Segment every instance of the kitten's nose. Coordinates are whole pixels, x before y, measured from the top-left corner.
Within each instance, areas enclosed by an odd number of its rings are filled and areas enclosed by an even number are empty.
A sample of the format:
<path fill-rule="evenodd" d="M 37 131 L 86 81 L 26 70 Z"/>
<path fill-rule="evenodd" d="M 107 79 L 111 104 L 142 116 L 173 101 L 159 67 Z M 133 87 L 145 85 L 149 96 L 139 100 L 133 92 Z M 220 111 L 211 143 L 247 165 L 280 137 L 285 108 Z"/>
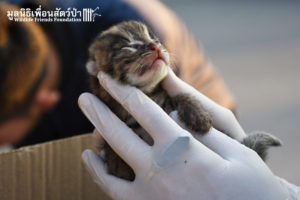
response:
<path fill-rule="evenodd" d="M 159 50 L 159 46 L 157 44 L 151 43 L 148 45 L 149 50 L 154 51 L 158 51 Z"/>

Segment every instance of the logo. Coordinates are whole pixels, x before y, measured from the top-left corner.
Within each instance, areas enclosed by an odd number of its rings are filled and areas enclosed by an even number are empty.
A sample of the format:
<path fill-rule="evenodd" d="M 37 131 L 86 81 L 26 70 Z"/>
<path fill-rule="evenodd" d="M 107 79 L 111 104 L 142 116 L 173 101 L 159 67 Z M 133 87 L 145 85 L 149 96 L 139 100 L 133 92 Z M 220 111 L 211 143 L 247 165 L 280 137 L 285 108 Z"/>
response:
<path fill-rule="evenodd" d="M 95 12 L 100 9 L 98 8 L 100 7 L 96 7 L 96 9 L 92 10 L 94 9 L 88 8 L 83 8 L 83 21 L 86 22 L 92 22 L 90 21 L 94 22 L 95 21 L 95 17 L 98 16 L 102 16 L 99 14 Z"/>
<path fill-rule="evenodd" d="M 102 14 L 98 13 L 100 9 L 97 6 L 95 9 L 89 8 L 84 8 L 81 10 L 76 9 L 78 8 L 68 8 L 65 10 L 60 9 L 62 8 L 57 8 L 54 10 L 42 10 L 42 6 L 40 4 L 39 7 L 34 10 L 32 10 L 29 8 L 20 8 L 20 10 L 12 11 L 7 11 L 7 16 L 9 20 L 17 22 L 32 22 L 30 21 L 39 22 L 94 22 L 96 17 L 101 15 Z"/>

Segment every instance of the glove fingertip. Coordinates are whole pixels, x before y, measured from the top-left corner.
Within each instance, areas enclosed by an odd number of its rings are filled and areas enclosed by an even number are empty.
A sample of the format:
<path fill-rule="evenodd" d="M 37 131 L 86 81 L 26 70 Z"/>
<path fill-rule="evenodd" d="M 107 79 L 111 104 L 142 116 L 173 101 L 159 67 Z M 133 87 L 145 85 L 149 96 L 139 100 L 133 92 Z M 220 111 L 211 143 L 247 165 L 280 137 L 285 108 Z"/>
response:
<path fill-rule="evenodd" d="M 127 181 L 118 178 L 111 175 L 110 175 L 106 172 L 105 165 L 99 156 L 95 152 L 90 149 L 86 149 L 82 154 L 82 159 L 87 169 L 95 183 L 106 193 L 113 199 L 120 199 L 124 197 L 128 193 L 130 186 Z"/>
<path fill-rule="evenodd" d="M 181 92 L 182 92 L 179 86 L 180 84 L 179 79 L 172 70 L 169 70 L 168 74 L 164 80 L 162 82 L 162 86 L 167 92 L 171 97 L 173 97 L 180 93 Z"/>
<path fill-rule="evenodd" d="M 90 149 L 86 149 L 82 154 L 82 159 L 85 166 L 88 171 L 96 182 L 99 180 L 103 179 L 103 177 L 106 173 L 105 167 L 103 162 L 100 156 L 92 150 Z"/>
<path fill-rule="evenodd" d="M 89 149 L 86 149 L 86 151 L 85 149 L 81 155 L 81 157 L 83 161 L 85 164 L 89 164 L 89 159 L 92 153 L 94 153 L 93 150 Z"/>
<path fill-rule="evenodd" d="M 178 112 L 179 111 L 175 110 L 171 112 L 170 111 L 169 115 L 172 119 L 176 121 L 178 118 Z"/>
<path fill-rule="evenodd" d="M 80 107 L 84 107 L 90 104 L 89 98 L 91 94 L 86 92 L 84 93 L 83 93 L 79 96 L 78 101 L 79 108 Z"/>

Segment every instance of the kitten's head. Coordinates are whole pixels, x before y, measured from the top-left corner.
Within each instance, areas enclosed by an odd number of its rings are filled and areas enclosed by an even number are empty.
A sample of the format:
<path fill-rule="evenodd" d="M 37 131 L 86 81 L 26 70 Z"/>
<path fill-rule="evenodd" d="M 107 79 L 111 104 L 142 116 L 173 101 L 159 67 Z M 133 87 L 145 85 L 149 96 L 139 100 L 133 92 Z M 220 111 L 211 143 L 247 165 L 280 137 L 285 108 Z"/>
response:
<path fill-rule="evenodd" d="M 166 49 L 162 45 L 159 40 L 146 25 L 136 21 L 128 21 L 116 25 L 101 33 L 90 46 L 89 51 L 90 58 L 87 64 L 87 70 L 91 75 L 96 76 L 100 70 L 107 73 L 117 80 L 123 83 L 133 85 L 146 92 L 150 91 L 166 76 L 169 66 L 169 55 Z"/>

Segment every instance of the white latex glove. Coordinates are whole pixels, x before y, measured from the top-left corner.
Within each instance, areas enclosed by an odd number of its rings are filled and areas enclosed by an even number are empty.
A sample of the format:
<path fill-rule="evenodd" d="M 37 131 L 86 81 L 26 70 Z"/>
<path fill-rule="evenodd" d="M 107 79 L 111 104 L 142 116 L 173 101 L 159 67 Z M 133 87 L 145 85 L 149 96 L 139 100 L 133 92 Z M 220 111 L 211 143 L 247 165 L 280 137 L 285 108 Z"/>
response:
<path fill-rule="evenodd" d="M 173 71 L 169 71 L 169 75 L 165 79 L 162 84 L 163 87 L 167 92 L 169 96 L 173 97 L 179 94 L 186 93 L 190 94 L 200 101 L 205 110 L 210 113 L 213 121 L 213 126 L 220 131 L 241 142 L 246 135 L 244 131 L 236 119 L 232 111 L 226 108 L 221 106 L 210 99 L 180 79 L 175 75 Z"/>
<path fill-rule="evenodd" d="M 191 134 L 176 123 L 155 103 L 139 90 L 133 87 L 121 85 L 111 79 L 106 75 L 100 72 L 99 77 L 101 84 L 139 123 L 154 139 L 154 146 L 149 146 L 143 141 L 114 114 L 98 98 L 91 94 L 82 94 L 79 99 L 79 104 L 83 112 L 118 155 L 130 165 L 136 174 L 134 182 L 123 180 L 108 174 L 103 160 L 97 154 L 90 150 L 83 151 L 82 157 L 87 169 L 97 184 L 114 199 L 124 199 L 133 200 L 148 199 L 161 200 L 203 199 L 208 200 L 212 199 L 233 200 L 237 199 L 250 200 L 279 200 L 290 199 L 287 191 L 255 152 L 213 128 L 208 133 L 199 138 L 200 142 L 193 138 Z M 199 96 L 205 107 L 214 111 L 213 118 L 215 125 L 222 129 L 222 119 L 227 130 L 232 130 L 236 136 L 245 134 L 237 122 L 228 120 L 218 117 L 218 106 L 211 104 L 209 99 Z M 184 84 L 171 73 L 167 79 L 166 85 L 170 85 L 176 92 L 177 88 L 188 92 L 190 87 Z"/>

